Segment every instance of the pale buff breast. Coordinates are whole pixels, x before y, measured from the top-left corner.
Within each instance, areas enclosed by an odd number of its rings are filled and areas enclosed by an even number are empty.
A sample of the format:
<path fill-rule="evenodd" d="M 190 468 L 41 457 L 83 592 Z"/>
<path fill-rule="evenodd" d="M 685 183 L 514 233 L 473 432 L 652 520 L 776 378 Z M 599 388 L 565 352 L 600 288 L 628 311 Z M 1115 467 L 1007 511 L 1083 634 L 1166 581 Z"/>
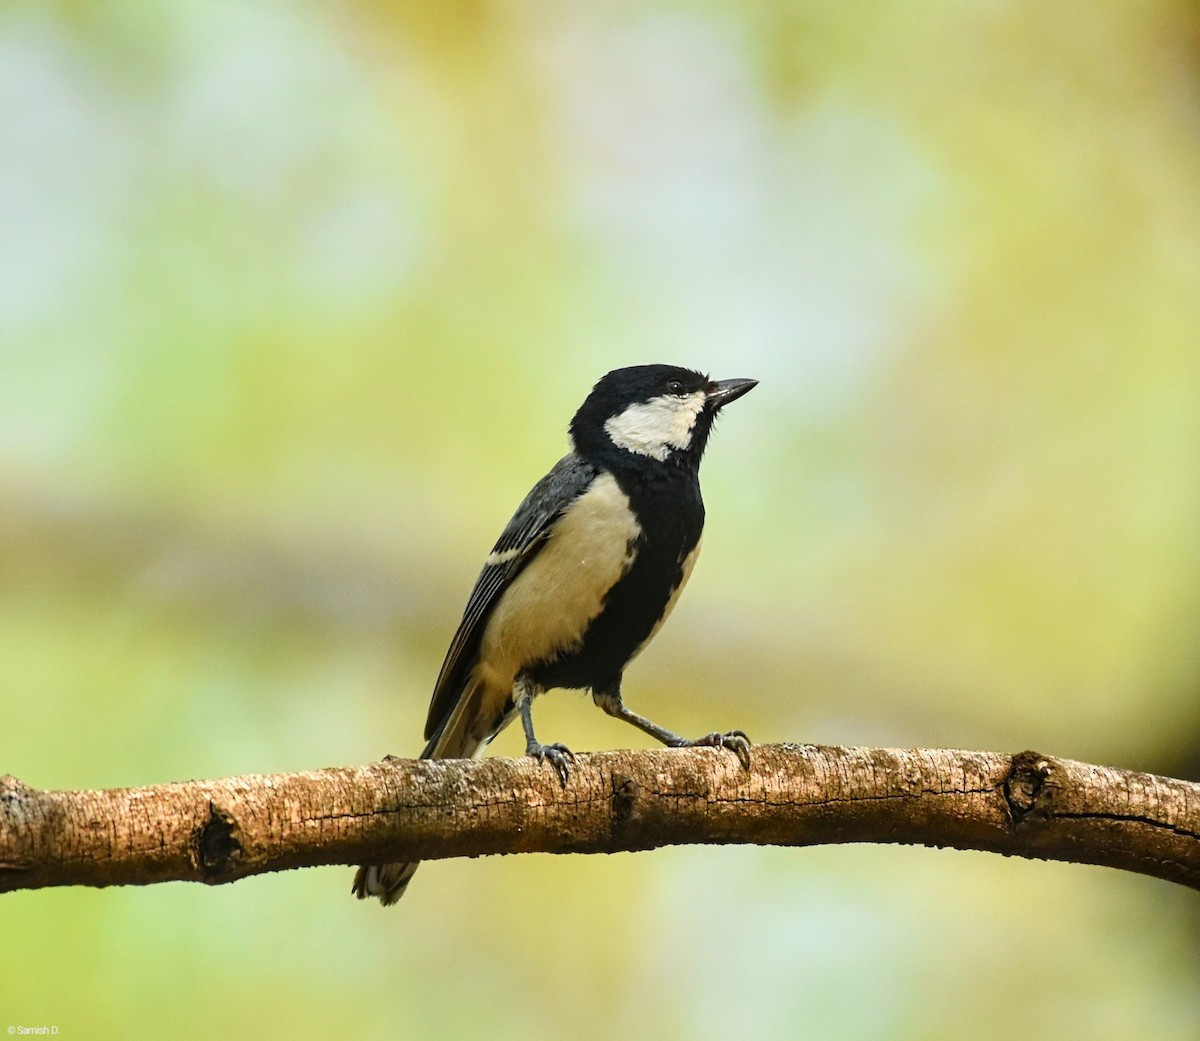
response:
<path fill-rule="evenodd" d="M 495 607 L 483 635 L 477 676 L 493 691 L 508 691 L 521 669 L 577 646 L 591 621 L 600 613 L 607 592 L 627 570 L 633 558 L 631 546 L 639 531 L 627 497 L 611 474 L 601 474 L 564 514 L 546 544 L 506 590 Z"/>

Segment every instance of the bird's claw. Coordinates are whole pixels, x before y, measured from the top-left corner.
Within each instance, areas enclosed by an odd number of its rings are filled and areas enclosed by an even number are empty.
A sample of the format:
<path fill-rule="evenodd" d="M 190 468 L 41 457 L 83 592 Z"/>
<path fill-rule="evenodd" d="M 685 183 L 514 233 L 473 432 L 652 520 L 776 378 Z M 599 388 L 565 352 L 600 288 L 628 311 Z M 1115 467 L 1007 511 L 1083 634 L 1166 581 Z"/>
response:
<path fill-rule="evenodd" d="M 527 754 L 535 758 L 540 763 L 548 760 L 557 773 L 564 788 L 569 780 L 570 767 L 575 761 L 575 755 L 564 745 L 559 743 L 549 744 L 532 744 L 527 747 Z"/>
<path fill-rule="evenodd" d="M 714 732 L 699 738 L 685 742 L 684 747 L 707 747 L 724 748 L 734 752 L 742 766 L 748 770 L 750 766 L 750 754 L 751 742 L 745 733 L 740 730 L 732 730 L 728 732 Z"/>

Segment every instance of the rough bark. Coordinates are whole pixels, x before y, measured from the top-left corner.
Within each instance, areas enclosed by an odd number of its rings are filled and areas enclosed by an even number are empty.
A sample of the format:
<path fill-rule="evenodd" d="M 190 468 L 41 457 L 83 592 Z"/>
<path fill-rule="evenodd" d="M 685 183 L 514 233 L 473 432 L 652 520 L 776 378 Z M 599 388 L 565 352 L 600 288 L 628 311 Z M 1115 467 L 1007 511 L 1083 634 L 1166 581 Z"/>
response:
<path fill-rule="evenodd" d="M 176 879 L 223 884 L 248 875 L 306 866 L 526 852 L 589 853 L 637 850 L 682 843 L 749 843 L 797 846 L 854 842 L 921 844 L 1116 867 L 1200 888 L 1200 784 L 1035 754 L 777 745 L 754 747 L 748 771 L 729 753 L 708 748 L 581 754 L 565 788 L 552 770 L 531 760 L 396 761 L 353 767 L 186 782 L 143 788 L 72 791 L 37 791 L 11 776 L 0 778 L 0 891 L 67 885 L 148 884 Z"/>

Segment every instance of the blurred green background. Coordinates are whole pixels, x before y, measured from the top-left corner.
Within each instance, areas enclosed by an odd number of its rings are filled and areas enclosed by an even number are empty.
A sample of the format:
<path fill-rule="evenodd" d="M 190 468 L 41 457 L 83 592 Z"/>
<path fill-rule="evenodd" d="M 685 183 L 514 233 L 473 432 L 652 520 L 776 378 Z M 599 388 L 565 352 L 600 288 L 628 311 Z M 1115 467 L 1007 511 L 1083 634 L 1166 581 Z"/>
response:
<path fill-rule="evenodd" d="M 1188 2 L 1049 4 L 1030 2 L 560 4 L 5 0 L 0 22 L 0 769 L 39 787 L 104 787 L 353 763 L 417 751 L 430 688 L 480 562 L 517 501 L 564 449 L 566 420 L 599 374 L 618 365 L 665 360 L 762 383 L 724 419 L 706 462 L 707 550 L 675 617 L 626 679 L 630 705 L 685 733 L 742 726 L 757 740 L 1025 749 L 1194 777 L 1200 765 L 1200 16 Z M 0 896 L 0 1024 L 55 1024 L 67 1038 L 320 1037 L 998 1039 L 1034 1029 L 1054 1037 L 1190 1039 L 1200 1036 L 1200 919 L 1192 893 L 1115 872 L 921 848 L 674 849 L 627 856 L 498 858 L 426 865 L 398 909 L 352 901 L 349 868 L 291 872 L 210 890 L 196 884 Z M 539 734 L 583 750 L 641 742 L 575 694 L 539 704 Z"/>

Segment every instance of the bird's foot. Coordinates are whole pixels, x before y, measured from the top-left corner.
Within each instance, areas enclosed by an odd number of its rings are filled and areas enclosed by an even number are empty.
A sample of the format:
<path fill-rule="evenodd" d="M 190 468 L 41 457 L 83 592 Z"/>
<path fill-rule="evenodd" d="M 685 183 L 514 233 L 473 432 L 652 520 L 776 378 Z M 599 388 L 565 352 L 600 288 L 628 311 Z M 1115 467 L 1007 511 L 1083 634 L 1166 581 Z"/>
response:
<path fill-rule="evenodd" d="M 691 740 L 683 740 L 675 747 L 709 747 L 724 748 L 734 752 L 744 768 L 748 770 L 750 766 L 750 754 L 751 742 L 745 733 L 739 730 L 734 730 L 727 732 L 714 732 L 699 738 Z"/>
<path fill-rule="evenodd" d="M 564 744 L 556 743 L 548 745 L 530 741 L 526 749 L 526 754 L 536 759 L 540 762 L 549 761 L 557 773 L 564 788 L 569 780 L 570 767 L 575 761 L 574 755 Z"/>

